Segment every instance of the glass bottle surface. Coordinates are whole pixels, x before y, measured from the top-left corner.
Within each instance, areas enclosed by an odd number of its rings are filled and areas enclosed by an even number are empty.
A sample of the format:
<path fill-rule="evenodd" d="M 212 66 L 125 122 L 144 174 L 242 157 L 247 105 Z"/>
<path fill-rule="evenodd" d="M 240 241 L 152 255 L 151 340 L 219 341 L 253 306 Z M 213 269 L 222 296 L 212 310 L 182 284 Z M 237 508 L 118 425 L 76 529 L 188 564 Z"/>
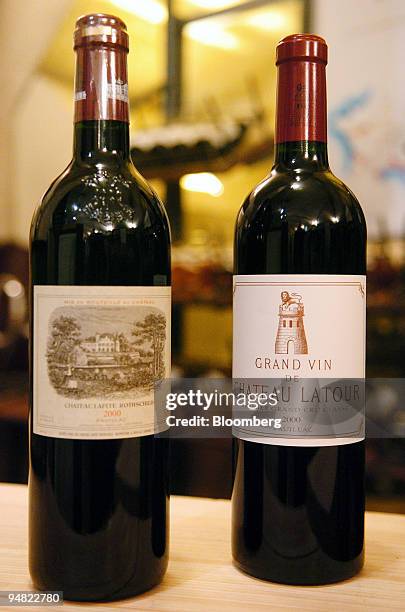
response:
<path fill-rule="evenodd" d="M 359 571 L 363 563 L 364 517 L 364 441 L 334 446 L 283 446 L 234 439 L 234 469 L 232 545 L 235 563 L 242 570 L 259 578 L 290 584 L 322 584 L 349 578 Z M 300 93 L 300 67 L 284 68 L 294 73 L 279 80 L 279 91 L 278 124 L 275 162 L 270 175 L 251 192 L 240 209 L 235 230 L 235 275 L 242 275 L 316 275 L 366 275 L 366 225 L 359 203 L 347 187 L 333 175 L 329 168 L 326 139 L 326 104 L 324 76 L 326 62 L 315 57 L 314 45 L 326 43 L 317 37 L 297 35 L 302 57 L 295 56 L 295 63 L 317 63 L 316 78 L 304 80 L 308 88 L 303 97 L 293 95 Z M 280 43 L 279 55 L 285 52 L 280 48 L 284 42 L 294 42 L 294 37 L 289 37 Z M 280 95 L 280 87 L 290 90 Z M 313 66 L 301 70 L 315 71 Z M 309 48 L 314 57 L 306 56 Z"/>
<path fill-rule="evenodd" d="M 36 335 L 31 328 L 30 509 L 30 570 L 36 589 L 62 590 L 66 599 L 89 600 L 114 599 L 130 596 L 150 588 L 161 580 L 168 563 L 168 520 L 167 441 L 151 435 L 116 439 L 70 439 L 33 433 L 33 370 Z M 66 286 L 66 294 L 75 287 L 144 288 L 170 286 L 170 234 L 166 214 L 158 197 L 134 168 L 129 155 L 129 128 L 123 95 L 113 100 L 109 99 L 103 115 L 102 105 L 90 105 L 75 124 L 73 160 L 68 167 L 51 185 L 34 216 L 31 232 L 31 274 L 32 290 L 36 286 Z M 83 54 L 108 53 L 110 74 L 99 75 L 95 95 L 104 95 L 108 86 L 122 88 L 122 75 L 126 79 L 126 31 L 121 21 L 111 16 L 96 15 L 83 18 L 76 24 L 82 38 Z M 109 39 L 91 39 L 92 45 L 87 48 L 85 36 L 96 25 L 116 34 L 115 45 Z M 80 74 L 80 87 L 91 89 L 97 80 L 89 69 L 87 86 Z M 125 74 L 114 74 L 112 66 L 125 66 Z M 76 119 L 78 106 L 84 100 L 76 92 Z M 92 369 L 99 376 L 104 375 L 101 368 Z"/>

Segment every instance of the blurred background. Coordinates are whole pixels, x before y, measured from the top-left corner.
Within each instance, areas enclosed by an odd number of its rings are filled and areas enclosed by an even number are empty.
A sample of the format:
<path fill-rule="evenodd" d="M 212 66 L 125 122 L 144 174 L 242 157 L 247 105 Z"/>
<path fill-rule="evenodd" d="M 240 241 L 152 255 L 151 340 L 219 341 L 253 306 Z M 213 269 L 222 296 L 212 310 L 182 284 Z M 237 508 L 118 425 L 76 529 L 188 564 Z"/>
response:
<path fill-rule="evenodd" d="M 275 46 L 284 35 L 306 31 L 324 35 L 331 49 L 328 76 L 330 157 L 333 171 L 352 187 L 364 209 L 369 229 L 368 272 L 367 375 L 373 378 L 405 376 L 405 82 L 401 63 L 405 54 L 405 3 L 401 0 L 186 0 L 0 0 L 0 71 L 3 80 L 0 118 L 0 481 L 25 482 L 27 477 L 27 326 L 28 236 L 32 212 L 50 183 L 70 161 L 72 141 L 74 55 L 71 44 L 75 20 L 84 13 L 105 12 L 120 15 L 127 24 L 130 37 L 129 88 L 131 107 L 131 144 L 134 163 L 159 193 L 166 206 L 173 230 L 173 375 L 189 377 L 223 377 L 231 374 L 232 320 L 232 245 L 235 216 L 247 192 L 270 171 L 272 163 L 276 73 Z M 173 492 L 184 494 L 229 497 L 231 489 L 231 449 L 229 440 L 185 440 L 174 443 L 172 456 Z M 405 512 L 405 444 L 399 439 L 367 440 L 367 485 L 369 509 Z M 405 429 L 405 411 L 392 396 L 385 405 L 400 433 Z"/>

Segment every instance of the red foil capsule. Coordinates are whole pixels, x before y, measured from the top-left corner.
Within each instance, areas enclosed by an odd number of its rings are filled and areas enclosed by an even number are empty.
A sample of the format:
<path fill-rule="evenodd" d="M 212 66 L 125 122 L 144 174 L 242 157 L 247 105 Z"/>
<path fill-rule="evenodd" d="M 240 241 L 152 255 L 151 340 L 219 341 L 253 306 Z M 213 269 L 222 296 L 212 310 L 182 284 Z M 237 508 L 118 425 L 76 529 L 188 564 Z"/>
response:
<path fill-rule="evenodd" d="M 74 48 L 77 53 L 75 88 L 75 122 L 87 120 L 114 120 L 129 122 L 128 99 L 127 66 L 128 36 L 125 23 L 115 16 L 103 14 L 91 14 L 78 19 L 74 36 Z"/>
<path fill-rule="evenodd" d="M 285 38 L 278 44 L 276 54 L 276 63 L 278 69 L 277 108 L 275 142 L 279 143 L 295 141 L 310 141 L 327 142 L 326 72 L 327 58 L 327 45 L 324 39 L 315 35 L 305 34 L 295 34 Z"/>

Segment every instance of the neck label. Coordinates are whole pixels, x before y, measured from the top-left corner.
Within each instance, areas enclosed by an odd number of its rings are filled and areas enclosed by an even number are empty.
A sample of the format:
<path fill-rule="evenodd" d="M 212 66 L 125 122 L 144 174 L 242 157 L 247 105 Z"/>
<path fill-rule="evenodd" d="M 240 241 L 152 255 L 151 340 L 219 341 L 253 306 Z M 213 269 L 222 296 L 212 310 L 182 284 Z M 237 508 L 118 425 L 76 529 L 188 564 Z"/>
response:
<path fill-rule="evenodd" d="M 114 120 L 129 123 L 128 94 L 126 50 L 120 47 L 116 48 L 100 46 L 85 46 L 77 49 L 77 62 L 75 88 L 75 122 L 87 120 Z"/>
<path fill-rule="evenodd" d="M 278 86 L 275 142 L 280 143 L 296 141 L 308 141 L 327 142 L 326 76 L 325 64 L 315 61 L 292 60 L 280 64 L 278 68 Z"/>

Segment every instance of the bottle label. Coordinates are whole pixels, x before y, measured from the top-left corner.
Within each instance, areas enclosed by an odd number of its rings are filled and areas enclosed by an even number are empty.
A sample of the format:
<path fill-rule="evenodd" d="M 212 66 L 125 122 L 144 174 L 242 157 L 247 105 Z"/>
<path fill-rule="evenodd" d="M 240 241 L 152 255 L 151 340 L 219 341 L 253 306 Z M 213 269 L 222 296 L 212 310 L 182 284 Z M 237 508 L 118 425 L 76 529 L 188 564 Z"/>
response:
<path fill-rule="evenodd" d="M 157 433 L 165 428 L 164 423 L 155 423 L 154 400 L 154 382 L 170 377 L 170 348 L 171 288 L 164 286 L 135 287 L 119 286 L 37 286 L 33 290 L 33 433 L 50 437 L 76 439 L 107 439 L 139 437 Z"/>
<path fill-rule="evenodd" d="M 362 384 L 365 374 L 365 331 L 366 277 L 359 275 L 235 275 L 234 283 L 233 378 L 244 388 L 252 390 L 261 381 L 266 387 L 263 391 L 277 389 L 278 401 L 272 416 L 278 419 L 278 428 L 266 432 L 241 428 L 234 430 L 234 436 L 263 443 L 297 446 L 317 446 L 353 443 L 364 438 L 364 410 Z"/>
<path fill-rule="evenodd" d="M 126 52 L 122 47 L 114 48 L 110 46 L 85 46 L 77 49 L 77 61 L 75 85 L 75 122 L 87 120 L 115 120 L 129 123 L 127 71 L 127 63 Z"/>

